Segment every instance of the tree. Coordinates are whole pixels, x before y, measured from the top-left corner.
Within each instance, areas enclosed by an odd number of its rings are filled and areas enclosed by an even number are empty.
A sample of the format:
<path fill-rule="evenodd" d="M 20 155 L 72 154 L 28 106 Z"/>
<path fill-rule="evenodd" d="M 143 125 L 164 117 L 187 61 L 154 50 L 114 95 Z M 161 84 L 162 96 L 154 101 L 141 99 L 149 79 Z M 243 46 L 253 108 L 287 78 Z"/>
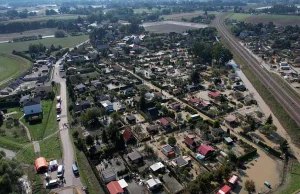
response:
<path fill-rule="evenodd" d="M 116 138 L 116 140 L 115 144 L 117 149 L 120 150 L 124 150 L 125 148 L 125 142 L 122 134 L 118 134 L 120 135 Z"/>
<path fill-rule="evenodd" d="M 60 31 L 56 31 L 55 33 L 55 37 L 58 38 L 62 38 L 66 36 L 64 32 L 65 31 L 58 30 Z"/>
<path fill-rule="evenodd" d="M 94 144 L 94 137 L 90 135 L 89 134 L 86 138 L 86 144 L 89 146 L 93 146 Z"/>
<path fill-rule="evenodd" d="M 212 54 L 213 58 L 216 60 L 216 64 L 219 65 L 223 65 L 232 59 L 233 57 L 232 53 L 226 48 L 221 44 L 220 43 L 216 43 L 215 45 L 214 43 Z"/>
<path fill-rule="evenodd" d="M 176 145 L 177 141 L 175 137 L 174 136 L 170 136 L 168 139 L 168 144 L 172 146 Z"/>
<path fill-rule="evenodd" d="M 78 131 L 74 131 L 72 135 L 75 139 L 78 139 L 79 133 Z"/>
<path fill-rule="evenodd" d="M 2 113 L 2 111 L 0 111 L 0 127 L 1 127 L 3 123 L 4 117 Z"/>
<path fill-rule="evenodd" d="M 262 129 L 262 133 L 263 133 L 267 135 L 269 135 L 277 130 L 277 127 L 275 125 L 271 124 L 267 124 L 263 126 Z"/>
<path fill-rule="evenodd" d="M 289 146 L 287 140 L 284 140 L 280 142 L 280 149 L 283 154 L 286 154 L 288 150 Z"/>
<path fill-rule="evenodd" d="M 255 184 L 253 180 L 246 180 L 245 185 L 245 189 L 250 193 L 255 192 L 256 188 L 255 189 Z"/>
<path fill-rule="evenodd" d="M 105 128 L 102 133 L 102 142 L 104 143 L 108 143 L 108 139 L 107 134 Z"/>
<path fill-rule="evenodd" d="M 199 72 L 195 71 L 192 71 L 191 75 L 190 76 L 190 80 L 195 84 L 199 84 L 200 82 L 200 76 Z"/>
<path fill-rule="evenodd" d="M 139 105 L 140 110 L 145 110 L 146 108 L 146 102 L 145 95 L 143 92 L 140 98 Z"/>
<path fill-rule="evenodd" d="M 0 194 L 15 193 L 21 193 L 19 185 L 18 180 L 23 174 L 23 169 L 19 162 L 16 160 L 12 160 L 4 158 L 5 154 L 4 155 L 1 151 L 0 156 Z"/>
<path fill-rule="evenodd" d="M 89 110 L 81 115 L 81 121 L 84 126 L 89 127 L 95 127 L 99 125 L 99 122 L 98 117 L 100 117 L 104 114 L 103 113 L 100 108 L 95 107 L 90 109 Z"/>
<path fill-rule="evenodd" d="M 210 64 L 212 60 L 212 46 L 206 43 L 202 42 L 195 42 L 191 50 L 194 55 L 198 57 L 199 57 L 200 61 L 204 63 L 208 63 Z"/>
<path fill-rule="evenodd" d="M 270 114 L 265 123 L 265 124 L 269 124 L 269 125 L 273 124 L 273 119 L 271 114 Z"/>

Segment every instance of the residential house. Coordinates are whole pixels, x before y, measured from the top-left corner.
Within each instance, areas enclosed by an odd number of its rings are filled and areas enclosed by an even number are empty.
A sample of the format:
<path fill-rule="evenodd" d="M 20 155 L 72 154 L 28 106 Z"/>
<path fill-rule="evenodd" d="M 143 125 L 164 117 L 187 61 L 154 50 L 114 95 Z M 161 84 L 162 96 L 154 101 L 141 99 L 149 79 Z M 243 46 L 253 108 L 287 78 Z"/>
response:
<path fill-rule="evenodd" d="M 129 96 L 134 94 L 134 91 L 132 87 L 128 88 L 124 90 L 124 95 Z"/>
<path fill-rule="evenodd" d="M 195 149 L 196 145 L 196 142 L 194 140 L 194 136 L 187 136 L 184 141 L 184 142 L 188 148 L 192 150 Z"/>
<path fill-rule="evenodd" d="M 36 94 L 37 95 L 42 96 L 42 97 L 47 95 L 48 93 L 52 92 L 52 87 L 51 82 L 48 82 L 44 83 L 46 82 L 39 83 L 41 82 L 36 82 L 35 86 L 35 90 L 34 90 Z"/>
<path fill-rule="evenodd" d="M 227 145 L 229 145 L 233 143 L 233 141 L 231 137 L 224 137 L 224 140 Z"/>
<path fill-rule="evenodd" d="M 176 156 L 176 154 L 173 148 L 168 144 L 167 144 L 163 146 L 162 146 L 161 150 L 163 154 L 169 158 L 172 158 Z"/>
<path fill-rule="evenodd" d="M 173 167 L 184 167 L 190 164 L 191 160 L 191 158 L 186 156 L 182 156 L 178 157 L 174 159 L 170 162 Z"/>
<path fill-rule="evenodd" d="M 150 125 L 146 127 L 146 128 L 149 134 L 150 133 L 152 135 L 157 134 L 159 131 L 160 126 L 158 125 Z"/>
<path fill-rule="evenodd" d="M 163 173 L 165 171 L 165 167 L 163 163 L 162 165 L 162 162 L 158 162 L 150 166 L 150 168 L 152 172 L 158 174 L 159 173 Z"/>
<path fill-rule="evenodd" d="M 9 95 L 10 91 L 9 93 L 8 89 L 3 89 L 1 90 L 0 91 L 0 95 Z"/>
<path fill-rule="evenodd" d="M 126 117 L 126 121 L 130 124 L 136 124 L 136 117 L 133 115 L 129 115 Z"/>
<path fill-rule="evenodd" d="M 194 85 L 187 85 L 187 88 L 185 88 L 189 91 L 187 92 L 194 92 L 198 90 L 198 87 Z"/>
<path fill-rule="evenodd" d="M 154 178 L 147 180 L 146 183 L 148 189 L 150 190 L 154 190 L 159 189 L 162 185 L 161 181 L 158 179 L 152 179 Z"/>
<path fill-rule="evenodd" d="M 112 103 L 108 100 L 104 100 L 106 101 L 102 101 L 100 102 L 102 106 L 105 110 L 107 113 L 115 112 L 114 111 L 113 103 Z"/>
<path fill-rule="evenodd" d="M 122 187 L 121 186 L 118 181 L 113 181 L 108 184 L 106 186 L 110 194 L 124 194 L 124 191 Z"/>
<path fill-rule="evenodd" d="M 125 129 L 123 133 L 123 137 L 126 143 L 131 142 L 129 141 L 134 141 L 135 139 L 135 138 L 132 132 L 128 127 L 127 129 Z"/>
<path fill-rule="evenodd" d="M 42 106 L 40 98 L 31 98 L 30 100 L 25 103 L 24 103 L 23 107 L 24 117 L 26 121 L 30 121 L 42 119 L 43 117 L 43 113 Z"/>
<path fill-rule="evenodd" d="M 225 117 L 225 123 L 229 125 L 229 126 L 235 128 L 233 127 L 237 127 L 238 124 L 237 119 L 234 115 L 229 115 Z"/>
<path fill-rule="evenodd" d="M 216 128 L 212 129 L 212 134 L 216 137 L 222 137 L 224 135 L 225 131 L 221 128 Z"/>
<path fill-rule="evenodd" d="M 142 163 L 143 161 L 143 157 L 141 153 L 137 151 L 134 151 L 128 154 L 127 155 L 128 158 L 130 162 L 135 164 Z"/>
<path fill-rule="evenodd" d="M 180 102 L 175 102 L 171 104 L 170 103 L 170 108 L 176 112 L 179 112 L 181 110 L 181 106 Z"/>
<path fill-rule="evenodd" d="M 219 194 L 229 194 L 231 190 L 231 187 L 227 186 L 229 185 L 225 185 L 216 193 Z"/>
<path fill-rule="evenodd" d="M 220 92 L 216 91 L 214 92 L 210 92 L 209 91 L 208 96 L 213 99 L 217 99 L 220 98 L 221 94 Z"/>
<path fill-rule="evenodd" d="M 167 131 L 172 129 L 171 122 L 173 122 L 173 120 L 172 119 L 168 117 L 163 117 L 165 118 L 162 118 L 159 120 L 161 125 L 163 128 L 164 129 Z"/>
<path fill-rule="evenodd" d="M 76 91 L 80 93 L 82 93 L 86 91 L 86 87 L 83 83 L 79 83 L 81 84 L 76 85 L 74 89 Z"/>
<path fill-rule="evenodd" d="M 151 108 L 148 108 L 148 112 L 151 118 L 156 118 L 159 114 L 159 109 L 155 107 Z"/>
<path fill-rule="evenodd" d="M 110 168 L 107 168 L 101 172 L 101 178 L 103 179 L 104 183 L 108 183 L 112 181 L 116 180 L 117 177 L 115 171 L 114 172 L 113 168 L 109 167 Z"/>
<path fill-rule="evenodd" d="M 199 146 L 197 150 L 202 156 L 207 157 L 215 151 L 214 148 L 213 148 L 210 146 L 205 144 L 201 144 L 203 145 Z"/>
<path fill-rule="evenodd" d="M 80 112 L 89 108 L 91 108 L 91 105 L 89 101 L 84 100 L 82 101 L 81 101 L 75 104 L 74 109 L 73 108 L 74 113 L 80 114 Z"/>
<path fill-rule="evenodd" d="M 24 95 L 26 96 L 22 96 L 19 102 L 20 103 L 20 107 L 24 107 L 22 106 L 29 101 L 31 97 L 30 95 Z"/>

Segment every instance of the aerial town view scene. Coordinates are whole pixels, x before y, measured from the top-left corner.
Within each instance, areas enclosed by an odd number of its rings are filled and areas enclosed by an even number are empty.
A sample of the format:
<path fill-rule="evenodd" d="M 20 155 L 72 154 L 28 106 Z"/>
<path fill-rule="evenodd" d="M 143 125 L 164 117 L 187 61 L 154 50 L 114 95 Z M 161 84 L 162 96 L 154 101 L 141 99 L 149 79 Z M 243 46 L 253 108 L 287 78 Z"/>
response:
<path fill-rule="evenodd" d="M 300 0 L 123 0 L 0 0 L 0 194 L 251 194 L 300 194 Z"/>

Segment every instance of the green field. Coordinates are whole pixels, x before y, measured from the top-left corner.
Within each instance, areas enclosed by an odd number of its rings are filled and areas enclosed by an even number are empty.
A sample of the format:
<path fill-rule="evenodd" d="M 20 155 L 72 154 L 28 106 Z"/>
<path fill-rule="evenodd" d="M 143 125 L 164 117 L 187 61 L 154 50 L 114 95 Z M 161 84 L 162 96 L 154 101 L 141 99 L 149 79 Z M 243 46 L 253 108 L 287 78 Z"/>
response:
<path fill-rule="evenodd" d="M 33 145 L 31 145 L 27 147 L 22 150 L 17 154 L 15 158 L 19 161 L 24 164 L 28 164 L 33 165 L 35 160 L 37 157 L 35 153 L 34 154 L 34 150 Z"/>
<path fill-rule="evenodd" d="M 300 189 L 300 164 L 298 163 L 293 165 L 291 170 L 290 173 L 290 181 L 288 185 L 279 193 L 283 194 L 291 194 Z"/>
<path fill-rule="evenodd" d="M 17 56 L 2 54 L 0 52 L 0 85 L 7 83 L 8 81 L 12 80 L 25 71 L 31 66 L 30 62 L 27 60 Z"/>
<path fill-rule="evenodd" d="M 58 159 L 62 158 L 61 143 L 61 141 L 59 137 L 59 135 L 58 133 L 50 137 L 49 138 L 42 141 L 40 141 L 40 156 L 45 157 L 47 160 Z"/>
<path fill-rule="evenodd" d="M 251 15 L 252 14 L 248 14 L 236 13 L 232 13 L 228 15 L 227 18 L 232 19 L 237 19 L 238 21 L 242 21 L 250 17 Z"/>
<path fill-rule="evenodd" d="M 38 21 L 42 21 L 51 19 L 56 20 L 60 20 L 77 19 L 79 15 L 81 17 L 86 17 L 86 15 L 81 15 L 65 14 L 60 14 L 58 15 L 49 15 L 51 16 L 42 15 L 29 17 L 25 19 L 17 19 L 9 21 L 0 22 L 0 23 L 4 23 L 21 22 L 27 22 Z"/>
<path fill-rule="evenodd" d="M 22 42 L 10 43 L 4 43 L 0 44 L 0 53 L 2 53 L 11 54 L 13 50 L 19 51 L 23 51 L 28 50 L 29 45 L 32 44 L 37 44 L 41 43 L 48 47 L 52 45 L 56 46 L 60 45 L 65 48 L 68 47 L 74 47 L 80 43 L 85 41 L 89 39 L 89 36 L 87 35 L 84 35 L 80 36 L 74 36 L 62 38 L 49 38 L 31 41 Z"/>

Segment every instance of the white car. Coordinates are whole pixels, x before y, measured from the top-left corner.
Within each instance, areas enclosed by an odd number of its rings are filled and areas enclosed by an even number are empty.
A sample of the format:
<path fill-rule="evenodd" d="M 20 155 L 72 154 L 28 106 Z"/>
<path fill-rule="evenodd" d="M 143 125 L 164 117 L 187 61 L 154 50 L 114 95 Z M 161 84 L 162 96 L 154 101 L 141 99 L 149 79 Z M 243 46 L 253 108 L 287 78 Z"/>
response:
<path fill-rule="evenodd" d="M 57 115 L 57 121 L 60 121 L 60 115 Z"/>

